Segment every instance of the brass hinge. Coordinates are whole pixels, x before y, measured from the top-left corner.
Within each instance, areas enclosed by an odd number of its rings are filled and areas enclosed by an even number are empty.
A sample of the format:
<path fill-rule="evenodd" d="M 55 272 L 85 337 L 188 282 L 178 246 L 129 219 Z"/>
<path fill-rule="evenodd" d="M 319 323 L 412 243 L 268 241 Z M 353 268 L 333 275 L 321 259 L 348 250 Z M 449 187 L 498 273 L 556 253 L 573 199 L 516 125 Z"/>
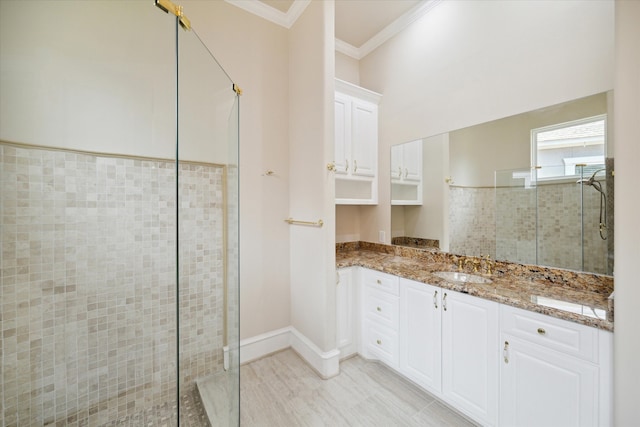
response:
<path fill-rule="evenodd" d="M 167 13 L 171 13 L 179 18 L 179 22 L 181 26 L 184 30 L 191 30 L 191 25 L 189 19 L 184 15 L 183 11 L 183 7 L 175 4 L 169 0 L 155 0 L 155 5 L 162 10 Z"/>
<path fill-rule="evenodd" d="M 237 85 L 234 83 L 232 86 L 233 91 L 239 96 L 241 96 L 243 94 L 243 90 Z"/>

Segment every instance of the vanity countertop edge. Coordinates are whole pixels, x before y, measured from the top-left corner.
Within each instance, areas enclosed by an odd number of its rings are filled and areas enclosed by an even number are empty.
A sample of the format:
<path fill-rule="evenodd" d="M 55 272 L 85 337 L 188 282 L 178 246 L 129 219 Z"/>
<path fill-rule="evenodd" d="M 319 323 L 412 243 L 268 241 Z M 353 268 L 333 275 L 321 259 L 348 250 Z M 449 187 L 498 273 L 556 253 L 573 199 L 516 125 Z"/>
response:
<path fill-rule="evenodd" d="M 404 278 L 463 293 L 515 307 L 611 332 L 614 328 L 613 319 L 613 277 L 609 276 L 506 262 L 494 261 L 495 269 L 493 273 L 477 272 L 472 273 L 492 280 L 489 284 L 462 283 L 445 280 L 432 273 L 440 271 L 458 271 L 456 261 L 461 257 L 435 250 L 420 249 L 358 241 L 359 242 L 336 243 L 336 268 L 342 268 L 356 266 L 367 268 Z M 587 315 L 576 312 L 575 308 L 580 306 L 591 315 Z M 567 310 L 554 307 L 554 302 L 570 308 Z"/>

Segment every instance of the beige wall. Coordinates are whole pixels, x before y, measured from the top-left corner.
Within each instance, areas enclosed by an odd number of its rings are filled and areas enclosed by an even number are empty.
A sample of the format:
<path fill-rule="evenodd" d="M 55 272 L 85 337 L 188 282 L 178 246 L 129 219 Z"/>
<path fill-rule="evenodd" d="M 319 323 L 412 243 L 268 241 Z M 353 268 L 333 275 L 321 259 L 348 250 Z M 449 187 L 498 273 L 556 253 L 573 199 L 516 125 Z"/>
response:
<path fill-rule="evenodd" d="M 494 171 L 521 168 L 528 169 L 531 165 L 531 129 L 537 128 L 603 114 L 607 114 L 607 93 L 602 93 L 552 107 L 516 115 L 450 132 L 449 134 L 450 142 L 451 175 L 457 186 L 490 187 L 494 186 Z"/>
<path fill-rule="evenodd" d="M 408 236 L 439 240 L 441 250 L 447 251 L 449 247 L 448 224 L 448 189 L 444 178 L 449 175 L 449 133 L 423 139 L 423 206 L 407 206 L 403 208 L 404 212 L 404 235 Z M 392 207 L 392 220 L 396 221 L 396 213 Z"/>
<path fill-rule="evenodd" d="M 0 139 L 14 142 L 93 151 L 167 158 L 175 158 L 175 77 L 174 28 L 173 21 L 145 3 L 133 2 L 125 14 L 110 1 L 71 2 L 34 1 L 27 2 L 0 1 L 0 49 L 2 53 L 0 85 Z"/>
<path fill-rule="evenodd" d="M 629 426 L 637 424 L 640 417 L 640 409 L 638 405 L 638 385 L 640 381 L 640 366 L 637 361 L 640 350 L 640 313 L 636 305 L 640 298 L 640 282 L 638 278 L 638 260 L 640 256 L 640 227 L 637 222 L 640 217 L 640 201 L 637 176 L 638 172 L 637 164 L 640 157 L 640 54 L 638 47 L 640 40 L 640 1 L 616 0 L 616 66 L 614 95 L 616 148 L 615 249 L 616 258 L 615 269 L 615 317 L 616 329 L 614 335 L 614 382 L 615 426 Z"/>
<path fill-rule="evenodd" d="M 609 90 L 613 87 L 613 1 L 538 2 L 534 1 L 503 2 L 445 1 L 372 53 L 360 60 L 360 85 L 383 94 L 380 110 L 379 177 L 381 183 L 389 181 L 389 151 L 391 145 L 445 132 Z M 379 206 L 362 214 L 359 233 L 363 239 L 377 241 L 378 230 L 390 231 L 389 186 L 380 185 Z M 544 31 L 540 31 L 540 22 L 544 22 Z"/>
<path fill-rule="evenodd" d="M 290 137 L 289 158 L 290 183 L 289 190 L 290 216 L 296 220 L 311 221 L 323 220 L 325 225 L 321 227 L 290 225 L 290 259 L 291 325 L 323 351 L 335 350 L 335 239 L 334 180 L 333 175 L 325 166 L 333 159 L 335 67 L 334 44 L 334 1 L 311 2 L 290 30 L 289 45 L 289 89 L 290 97 L 289 120 Z"/>
<path fill-rule="evenodd" d="M 175 157 L 175 20 L 148 2 L 130 2 L 125 13 L 111 1 L 34 1 L 0 1 L 0 49 L 2 53 L 0 87 L 0 139 L 17 142 L 94 151 L 165 158 Z M 283 220 L 289 216 L 288 92 L 288 30 L 221 1 L 206 2 L 185 0 L 182 5 L 199 36 L 233 79 L 245 91 L 240 100 L 241 294 L 241 337 L 246 338 L 290 325 L 289 264 L 289 228 Z M 202 94 L 219 89 L 233 95 L 229 81 L 221 79 L 221 87 L 193 85 L 196 80 L 204 84 L 215 70 L 203 49 L 197 47 L 194 33 L 180 32 L 182 52 L 189 54 L 182 81 L 188 103 L 181 103 L 181 116 L 191 125 L 180 129 L 187 142 L 181 144 L 180 158 L 226 162 L 227 135 L 214 134 L 224 142 L 215 144 L 194 137 L 196 130 L 211 131 L 211 127 L 195 128 L 196 123 L 210 124 L 206 111 L 220 107 Z M 274 170 L 274 176 L 263 176 L 266 170 Z M 193 63 L 194 55 L 201 62 Z"/>
<path fill-rule="evenodd" d="M 349 82 L 356 85 L 359 85 L 359 61 L 344 54 L 339 52 L 335 52 L 335 74 L 336 78 Z"/>
<path fill-rule="evenodd" d="M 222 1 L 184 1 L 184 9 L 203 41 L 233 79 L 244 91 L 240 101 L 240 209 L 241 307 L 240 312 L 241 338 L 247 338 L 290 325 L 289 262 L 289 227 L 283 220 L 289 216 L 289 131 L 288 127 L 289 103 L 289 31 Z M 276 172 L 271 176 L 264 176 L 267 169 Z"/>

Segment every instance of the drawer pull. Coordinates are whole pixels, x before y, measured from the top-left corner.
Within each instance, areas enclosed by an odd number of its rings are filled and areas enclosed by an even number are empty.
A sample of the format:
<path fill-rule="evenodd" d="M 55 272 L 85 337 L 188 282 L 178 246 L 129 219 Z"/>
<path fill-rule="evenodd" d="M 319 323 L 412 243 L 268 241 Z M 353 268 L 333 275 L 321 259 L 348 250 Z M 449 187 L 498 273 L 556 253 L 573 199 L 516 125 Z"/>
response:
<path fill-rule="evenodd" d="M 376 280 L 377 284 L 381 285 L 382 283 L 380 279 L 378 279 Z"/>
<path fill-rule="evenodd" d="M 380 312 L 382 311 L 381 307 L 376 307 L 376 309 L 379 313 Z"/>
<path fill-rule="evenodd" d="M 444 311 L 447 311 L 447 307 L 446 303 L 447 293 L 444 293 L 443 299 L 442 300 L 442 304 Z"/>
<path fill-rule="evenodd" d="M 433 303 L 436 310 L 438 308 L 437 301 L 437 297 L 438 293 L 437 289 L 434 293 L 433 299 Z"/>
<path fill-rule="evenodd" d="M 507 364 L 509 363 L 508 353 L 508 349 L 509 345 L 508 341 L 505 341 L 503 352 L 504 363 Z"/>
<path fill-rule="evenodd" d="M 541 335 L 545 335 L 546 333 L 545 329 L 542 328 L 538 328 L 537 331 L 537 333 Z"/>
<path fill-rule="evenodd" d="M 377 344 L 380 345 L 382 344 L 382 341 L 378 339 L 377 341 L 376 339 Z"/>

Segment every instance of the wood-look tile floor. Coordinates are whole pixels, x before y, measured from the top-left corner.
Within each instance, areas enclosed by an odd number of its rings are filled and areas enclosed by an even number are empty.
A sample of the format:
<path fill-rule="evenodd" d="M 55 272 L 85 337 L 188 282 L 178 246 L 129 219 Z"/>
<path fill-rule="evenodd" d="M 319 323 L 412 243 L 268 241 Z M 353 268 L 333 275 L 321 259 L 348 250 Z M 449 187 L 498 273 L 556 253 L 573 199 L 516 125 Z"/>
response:
<path fill-rule="evenodd" d="M 323 381 L 292 349 L 288 349 L 242 366 L 240 375 L 241 425 L 246 426 L 459 426 L 470 427 L 474 424 L 392 370 L 379 362 L 368 361 L 358 356 L 342 361 L 339 376 Z"/>

